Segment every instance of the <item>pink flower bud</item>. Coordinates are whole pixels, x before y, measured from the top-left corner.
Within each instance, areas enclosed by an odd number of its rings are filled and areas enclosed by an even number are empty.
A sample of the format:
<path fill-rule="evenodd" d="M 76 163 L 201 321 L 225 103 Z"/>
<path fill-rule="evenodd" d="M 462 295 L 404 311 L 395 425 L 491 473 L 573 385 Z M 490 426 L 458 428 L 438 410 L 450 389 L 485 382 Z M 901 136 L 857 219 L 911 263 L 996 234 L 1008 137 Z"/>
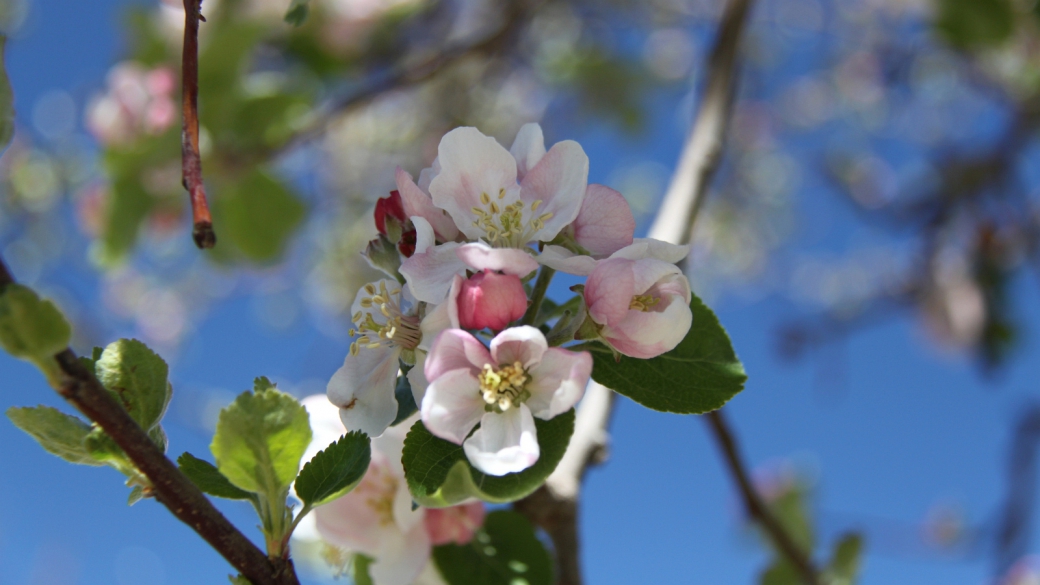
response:
<path fill-rule="evenodd" d="M 432 544 L 436 546 L 451 543 L 461 545 L 469 543 L 478 529 L 482 526 L 485 515 L 485 510 L 482 502 L 473 502 L 466 504 L 438 509 L 427 509 L 425 516 L 425 526 Z"/>
<path fill-rule="evenodd" d="M 479 330 L 486 327 L 496 331 L 504 330 L 509 323 L 522 317 L 527 308 L 527 298 L 519 277 L 511 274 L 500 274 L 487 269 L 472 276 L 461 284 L 457 302 L 460 327 L 467 329 Z"/>

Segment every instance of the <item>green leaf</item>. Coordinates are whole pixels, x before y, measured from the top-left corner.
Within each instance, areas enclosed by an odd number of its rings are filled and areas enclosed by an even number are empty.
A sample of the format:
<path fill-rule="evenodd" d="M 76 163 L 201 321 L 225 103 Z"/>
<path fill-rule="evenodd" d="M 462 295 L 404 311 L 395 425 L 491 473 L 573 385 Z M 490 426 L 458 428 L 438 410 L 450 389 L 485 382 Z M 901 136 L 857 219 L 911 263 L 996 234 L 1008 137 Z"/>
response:
<path fill-rule="evenodd" d="M 538 461 L 531 467 L 521 472 L 498 476 L 487 475 L 473 468 L 467 460 L 462 447 L 432 435 L 420 421 L 415 422 L 406 437 L 402 458 L 409 489 L 418 504 L 430 507 L 443 507 L 456 504 L 470 497 L 475 497 L 491 503 L 506 503 L 525 497 L 540 486 L 556 467 L 562 457 L 574 428 L 574 409 L 547 421 L 535 419 L 538 442 L 541 452 Z"/>
<path fill-rule="evenodd" d="M 304 503 L 312 507 L 326 503 L 343 495 L 355 487 L 361 480 L 368 468 L 371 456 L 369 436 L 359 431 L 344 434 L 338 441 L 315 455 L 302 469 L 295 483 L 296 493 Z"/>
<path fill-rule="evenodd" d="M 232 585 L 254 585 L 246 578 L 240 574 L 236 576 L 230 575 L 229 574 L 228 578 L 231 584 Z"/>
<path fill-rule="evenodd" d="M 132 506 L 144 498 L 144 488 L 138 485 L 133 487 L 128 497 L 127 505 Z"/>
<path fill-rule="evenodd" d="M 805 500 L 807 493 L 803 484 L 797 482 L 784 488 L 780 495 L 767 504 L 776 519 L 783 527 L 800 550 L 811 551 L 815 549 L 815 537 L 812 523 Z"/>
<path fill-rule="evenodd" d="M 352 578 L 355 585 L 374 585 L 374 581 L 370 575 L 370 566 L 375 562 L 373 558 L 363 554 L 356 554 L 353 559 Z"/>
<path fill-rule="evenodd" d="M 148 434 L 151 439 L 161 451 L 165 454 L 168 446 L 168 438 L 161 424 L 158 424 L 148 431 Z"/>
<path fill-rule="evenodd" d="M 186 476 L 203 492 L 216 497 L 241 500 L 252 500 L 256 497 L 251 493 L 240 489 L 231 484 L 226 477 L 222 475 L 216 467 L 207 461 L 200 459 L 185 451 L 176 461 L 182 473 Z"/>
<path fill-rule="evenodd" d="M 1013 34 L 1016 18 L 1015 10 L 1010 0 L 939 0 L 938 12 L 935 24 L 937 33 L 955 47 L 962 49 L 973 49 L 997 45 L 1009 39 Z"/>
<path fill-rule="evenodd" d="M 693 314 L 691 329 L 678 346 L 671 351 L 649 360 L 638 359 L 625 356 L 616 361 L 610 349 L 597 343 L 584 344 L 578 347 L 591 351 L 594 362 L 592 376 L 595 381 L 651 409 L 682 414 L 701 414 L 718 409 L 743 389 L 747 377 L 727 334 L 715 315 L 699 298 L 693 296 L 690 307 Z"/>
<path fill-rule="evenodd" d="M 395 396 L 398 406 L 398 412 L 391 426 L 395 426 L 407 419 L 418 410 L 410 384 L 406 375 L 402 375 L 398 377 L 395 389 Z"/>
<path fill-rule="evenodd" d="M 211 448 L 218 469 L 232 484 L 246 491 L 265 494 L 274 499 L 291 484 L 299 470 L 300 460 L 312 437 L 308 414 L 296 399 L 271 387 L 254 392 L 244 392 L 230 405 L 221 411 Z"/>
<path fill-rule="evenodd" d="M 15 127 L 15 118 L 13 93 L 4 63 L 5 57 L 6 36 L 0 34 L 0 152 L 2 152 L 10 143 L 14 135 Z"/>
<path fill-rule="evenodd" d="M 45 406 L 35 407 L 11 407 L 6 412 L 9 419 L 20 429 L 28 434 L 40 444 L 46 451 L 72 463 L 95 466 L 102 465 L 91 456 L 84 443 L 87 436 L 91 431 L 91 427 L 80 419 Z"/>
<path fill-rule="evenodd" d="M 32 361 L 42 368 L 52 368 L 49 364 L 40 362 L 52 362 L 52 357 L 67 348 L 71 337 L 71 327 L 57 307 L 50 300 L 43 300 L 30 288 L 16 284 L 9 284 L 0 295 L 0 344 L 11 356 Z"/>
<path fill-rule="evenodd" d="M 144 429 L 149 430 L 161 421 L 172 396 L 172 388 L 168 380 L 168 367 L 164 360 L 140 341 L 133 339 L 121 339 L 107 346 L 95 366 L 96 375 L 101 383 L 118 398 L 122 405 L 136 422 Z"/>
<path fill-rule="evenodd" d="M 503 510 L 487 514 L 484 526 L 467 545 L 450 544 L 434 547 L 433 556 L 441 575 L 448 585 L 516 585 L 521 582 L 530 585 L 551 585 L 553 581 L 552 559 L 536 536 L 533 528 L 523 516 L 516 512 Z"/>
<path fill-rule="evenodd" d="M 760 585 L 803 585 L 803 581 L 797 570 L 785 559 L 780 557 L 765 571 L 760 576 L 759 581 Z"/>
<path fill-rule="evenodd" d="M 863 539 L 859 534 L 850 533 L 842 536 L 836 545 L 830 562 L 827 571 L 831 578 L 830 583 L 834 585 L 853 585 L 859 572 L 863 546 Z"/>
<path fill-rule="evenodd" d="M 308 4 L 310 0 L 292 0 L 292 1 L 284 17 L 284 21 L 295 26 L 299 26 L 303 24 L 307 17 L 309 10 Z"/>
<path fill-rule="evenodd" d="M 263 170 L 255 170 L 237 182 L 226 186 L 213 201 L 214 224 L 222 227 L 222 234 L 227 234 L 227 239 L 242 256 L 255 263 L 266 264 L 276 262 L 283 254 L 290 238 L 301 224 L 305 214 L 305 205 L 282 183 Z"/>

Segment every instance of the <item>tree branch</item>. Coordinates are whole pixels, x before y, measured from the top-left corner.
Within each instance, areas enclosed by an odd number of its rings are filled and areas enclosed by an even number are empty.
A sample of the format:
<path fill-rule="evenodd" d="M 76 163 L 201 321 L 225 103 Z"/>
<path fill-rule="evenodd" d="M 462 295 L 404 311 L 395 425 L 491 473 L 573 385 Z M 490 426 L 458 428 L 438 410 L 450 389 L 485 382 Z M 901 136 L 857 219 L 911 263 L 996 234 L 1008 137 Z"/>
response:
<path fill-rule="evenodd" d="M 204 19 L 200 13 L 202 0 L 184 0 L 185 20 L 182 59 L 182 183 L 189 194 L 193 217 L 193 238 L 199 249 L 212 248 L 216 241 L 202 177 L 201 158 L 199 146 L 198 93 L 198 35 L 199 21 Z"/>
<path fill-rule="evenodd" d="M 706 83 L 701 104 L 658 214 L 649 232 L 649 237 L 677 244 L 689 243 L 692 227 L 712 178 L 721 160 L 726 132 L 735 97 L 738 78 L 738 51 L 752 0 L 730 0 L 722 17 L 708 63 Z M 582 584 L 579 543 L 577 536 L 578 498 L 582 481 L 589 466 L 604 459 L 609 435 L 607 431 L 615 400 L 613 391 L 593 382 L 589 386 L 577 412 L 574 435 L 560 464 L 541 489 L 515 504 L 516 509 L 545 530 L 553 540 L 558 568 L 558 582 L 562 585 L 578 585 Z"/>
<path fill-rule="evenodd" d="M 180 520 L 192 528 L 236 569 L 256 585 L 299 585 L 291 559 L 270 559 L 222 515 L 192 482 L 163 453 L 117 401 L 101 384 L 93 373 L 83 366 L 70 348 L 53 356 L 61 370 L 63 378 L 58 393 L 105 431 L 152 484 L 151 494 Z M 0 290 L 15 281 L 0 258 Z"/>

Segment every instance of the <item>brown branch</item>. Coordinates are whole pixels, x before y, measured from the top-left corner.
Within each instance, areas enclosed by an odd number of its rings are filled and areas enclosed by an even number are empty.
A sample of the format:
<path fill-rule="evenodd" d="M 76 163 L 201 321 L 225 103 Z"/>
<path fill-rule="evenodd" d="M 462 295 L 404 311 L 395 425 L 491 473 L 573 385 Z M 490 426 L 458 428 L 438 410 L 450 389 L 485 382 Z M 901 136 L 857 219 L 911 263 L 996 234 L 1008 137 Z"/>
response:
<path fill-rule="evenodd" d="M 769 510 L 753 486 L 740 455 L 735 439 L 720 409 L 706 415 L 706 419 L 721 450 L 728 468 L 737 484 L 747 512 L 763 529 L 779 551 L 797 571 L 805 584 L 816 585 L 820 583 L 818 571 L 813 565 L 806 551 L 803 551 Z"/>
<path fill-rule="evenodd" d="M 185 20 L 182 61 L 182 183 L 189 194 L 193 217 L 193 238 L 199 249 L 212 248 L 216 241 L 202 177 L 201 158 L 199 147 L 198 92 L 198 35 L 199 21 L 204 19 L 200 12 L 202 0 L 184 0 Z"/>
<path fill-rule="evenodd" d="M 59 394 L 105 431 L 126 454 L 133 463 L 152 482 L 151 494 L 180 520 L 192 528 L 236 569 L 255 585 L 299 585 L 291 559 L 270 559 L 222 515 L 192 482 L 173 464 L 97 379 L 94 373 L 85 368 L 70 349 L 66 349 L 54 356 L 63 375 L 62 385 L 58 390 Z M 0 258 L 0 290 L 15 281 Z"/>

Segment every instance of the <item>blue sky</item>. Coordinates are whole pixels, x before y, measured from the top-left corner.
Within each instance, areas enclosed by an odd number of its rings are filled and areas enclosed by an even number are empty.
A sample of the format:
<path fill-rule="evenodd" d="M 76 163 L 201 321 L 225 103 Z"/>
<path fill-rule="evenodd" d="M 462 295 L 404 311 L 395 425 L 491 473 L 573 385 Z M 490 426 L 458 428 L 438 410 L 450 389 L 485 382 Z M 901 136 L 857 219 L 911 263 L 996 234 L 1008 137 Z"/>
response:
<path fill-rule="evenodd" d="M 793 458 L 816 473 L 813 506 L 824 542 L 849 529 L 865 529 L 868 549 L 863 584 L 972 585 L 989 582 L 989 550 L 945 554 L 918 544 L 923 522 L 935 505 L 949 502 L 963 510 L 968 523 L 982 527 L 991 522 L 1003 496 L 1010 429 L 1022 407 L 1036 400 L 1040 370 L 1035 335 L 1029 335 L 1009 368 L 994 380 L 984 380 L 968 359 L 938 352 L 924 337 L 913 318 L 885 321 L 794 365 L 776 358 L 774 327 L 797 310 L 786 300 L 770 297 L 752 302 L 726 297 L 715 306 L 749 374 L 748 388 L 725 408 L 752 466 Z M 588 474 L 581 512 L 583 559 L 590 584 L 751 584 L 766 558 L 739 521 L 739 502 L 703 422 L 694 417 L 654 413 L 623 399 L 615 415 L 610 462 Z M 50 456 L 3 418 L 0 422 L 0 443 L 4 444 L 0 490 L 0 585 L 219 583 L 230 569 L 223 560 L 154 501 L 129 507 L 115 471 L 72 466 Z M 212 316 L 188 342 L 173 372 L 175 389 L 217 387 L 245 389 L 256 374 L 291 380 L 327 378 L 340 363 L 345 350 L 302 324 L 277 337 L 255 321 L 247 298 L 233 297 L 212 308 Z M 36 1 L 28 25 L 8 44 L 8 69 L 15 89 L 19 120 L 25 126 L 37 97 L 61 88 L 80 98 L 99 86 L 108 67 L 119 55 L 118 7 L 125 2 Z M 670 168 L 683 138 L 676 110 L 683 94 L 679 90 L 659 97 L 648 134 L 635 139 L 585 121 L 546 126 L 549 139 L 573 138 L 584 144 L 592 160 L 590 180 L 604 182 L 615 164 L 646 154 Z M 62 404 L 31 366 L 0 355 L 4 405 Z M 170 416 L 171 455 L 186 450 L 205 456 L 209 437 Z M 1040 326 L 1034 281 L 1014 283 L 1027 333 Z M 852 220 L 825 206 L 804 208 L 801 221 L 841 232 Z M 220 503 L 232 520 L 254 538 L 255 517 L 246 505 Z"/>

